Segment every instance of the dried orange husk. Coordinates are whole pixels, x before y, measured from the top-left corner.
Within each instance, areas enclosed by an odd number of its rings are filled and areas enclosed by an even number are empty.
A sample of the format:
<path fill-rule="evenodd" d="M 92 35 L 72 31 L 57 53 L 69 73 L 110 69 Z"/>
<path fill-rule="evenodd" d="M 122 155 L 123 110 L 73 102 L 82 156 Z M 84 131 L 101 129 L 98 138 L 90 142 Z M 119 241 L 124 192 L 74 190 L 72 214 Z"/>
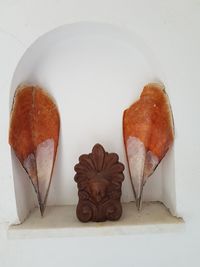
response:
<path fill-rule="evenodd" d="M 38 198 L 41 214 L 43 215 L 45 208 L 48 194 L 58 146 L 60 124 L 59 113 L 56 105 L 54 101 L 46 91 L 37 86 L 20 86 L 16 91 L 13 102 L 10 121 L 9 142 L 16 155 L 23 167 L 26 171 L 32 183 Z"/>
<path fill-rule="evenodd" d="M 152 175 L 158 165 L 167 152 L 174 140 L 174 129 L 172 113 L 168 98 L 163 85 L 156 83 L 150 83 L 145 86 L 139 100 L 132 104 L 128 109 L 124 111 L 123 120 L 123 130 L 124 142 L 127 158 L 130 176 L 138 209 L 140 208 L 141 204 L 143 188 L 149 176 Z"/>

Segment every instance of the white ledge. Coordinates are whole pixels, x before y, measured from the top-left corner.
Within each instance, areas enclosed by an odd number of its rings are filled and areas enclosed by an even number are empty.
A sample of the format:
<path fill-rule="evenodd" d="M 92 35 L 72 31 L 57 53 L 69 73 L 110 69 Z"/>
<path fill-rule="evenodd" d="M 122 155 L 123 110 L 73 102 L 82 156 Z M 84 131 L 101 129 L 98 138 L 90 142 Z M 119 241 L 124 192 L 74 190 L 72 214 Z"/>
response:
<path fill-rule="evenodd" d="M 139 213 L 137 210 L 134 202 L 123 204 L 123 214 L 120 220 L 114 222 L 108 221 L 101 223 L 96 223 L 92 222 L 88 223 L 80 223 L 76 217 L 76 206 L 57 206 L 47 207 L 44 215 L 41 219 L 40 213 L 38 208 L 35 208 L 25 222 L 19 225 L 13 225 L 8 228 L 8 238 L 18 238 L 22 239 L 27 238 L 71 237 L 74 236 L 78 237 L 83 236 L 94 236 L 117 235 L 126 235 L 146 233 L 152 232 L 155 233 L 176 231 L 181 229 L 183 224 L 183 220 L 179 218 L 172 216 L 163 204 L 159 202 L 155 202 L 143 203 L 143 208 Z"/>

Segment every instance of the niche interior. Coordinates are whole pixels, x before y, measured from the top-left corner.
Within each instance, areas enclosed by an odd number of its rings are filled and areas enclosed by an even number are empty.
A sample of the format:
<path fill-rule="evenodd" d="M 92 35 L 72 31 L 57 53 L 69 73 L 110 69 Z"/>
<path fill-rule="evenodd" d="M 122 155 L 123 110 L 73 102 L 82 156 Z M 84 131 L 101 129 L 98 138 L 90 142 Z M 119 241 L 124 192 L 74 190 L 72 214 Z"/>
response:
<path fill-rule="evenodd" d="M 74 180 L 74 166 L 78 161 L 79 155 L 89 152 L 95 143 L 101 143 L 108 151 L 117 153 L 120 159 L 125 165 L 125 178 L 122 189 L 122 203 L 134 201 L 131 185 L 128 173 L 122 134 L 122 121 L 123 111 L 138 98 L 143 87 L 146 83 L 163 79 L 161 69 L 152 52 L 138 35 L 113 25 L 98 23 L 90 23 L 82 22 L 63 26 L 45 34 L 37 39 L 27 50 L 19 62 L 13 77 L 10 94 L 10 109 L 15 91 L 19 84 L 31 84 L 38 85 L 46 89 L 55 99 L 60 112 L 61 124 L 59 146 L 49 194 L 46 206 L 76 205 L 78 200 L 77 191 L 77 186 Z M 174 165 L 174 152 L 172 148 L 147 183 L 144 190 L 144 201 L 160 201 L 170 210 L 172 214 L 176 214 L 176 196 Z M 19 223 L 24 220 L 37 203 L 30 181 L 11 149 L 13 174 L 18 218 Z M 169 93 L 171 88 L 165 88 Z"/>

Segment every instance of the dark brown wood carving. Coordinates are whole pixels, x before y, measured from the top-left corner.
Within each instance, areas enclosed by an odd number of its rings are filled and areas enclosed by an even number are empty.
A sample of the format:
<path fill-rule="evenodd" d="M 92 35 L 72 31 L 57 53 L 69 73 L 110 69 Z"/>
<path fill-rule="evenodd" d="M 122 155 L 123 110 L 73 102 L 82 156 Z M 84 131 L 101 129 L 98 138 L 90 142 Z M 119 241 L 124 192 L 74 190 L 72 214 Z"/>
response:
<path fill-rule="evenodd" d="M 75 167 L 76 174 L 74 179 L 77 183 L 79 200 L 76 211 L 78 219 L 83 222 L 93 221 L 96 222 L 100 222 L 108 220 L 112 221 L 117 220 L 121 217 L 122 212 L 122 208 L 120 200 L 121 196 L 121 186 L 124 179 L 123 170 L 124 172 L 124 165 L 119 162 L 119 156 L 115 153 L 111 153 L 105 152 L 104 148 L 100 144 L 96 144 L 92 149 L 92 153 L 88 154 L 81 155 L 79 158 L 79 163 Z"/>

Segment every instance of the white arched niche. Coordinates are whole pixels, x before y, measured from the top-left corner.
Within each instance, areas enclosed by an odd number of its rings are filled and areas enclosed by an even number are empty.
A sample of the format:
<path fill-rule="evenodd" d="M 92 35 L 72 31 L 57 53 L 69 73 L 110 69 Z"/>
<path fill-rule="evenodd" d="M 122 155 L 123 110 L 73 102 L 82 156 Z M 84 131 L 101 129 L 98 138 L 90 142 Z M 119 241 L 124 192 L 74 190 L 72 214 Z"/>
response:
<path fill-rule="evenodd" d="M 59 147 L 50 190 L 48 198 L 47 205 L 69 205 L 77 203 L 77 186 L 74 180 L 74 166 L 78 161 L 80 154 L 89 153 L 95 143 L 101 143 L 107 151 L 119 153 L 120 161 L 125 164 L 125 179 L 123 183 L 122 202 L 129 202 L 134 200 L 127 169 L 122 136 L 122 119 L 123 111 L 138 98 L 144 85 L 149 82 L 162 80 L 161 69 L 151 51 L 139 37 L 133 33 L 109 24 L 82 22 L 60 27 L 38 38 L 28 49 L 20 61 L 13 76 L 10 95 L 10 109 L 12 105 L 14 93 L 19 84 L 36 84 L 46 89 L 55 99 L 59 109 L 61 120 L 61 126 Z M 174 152 L 172 148 L 144 187 L 144 201 L 161 201 L 169 208 L 172 213 L 176 214 L 174 159 Z M 19 222 L 23 221 L 31 210 L 37 203 L 33 189 L 27 175 L 11 150 L 13 172 L 18 218 Z"/>

